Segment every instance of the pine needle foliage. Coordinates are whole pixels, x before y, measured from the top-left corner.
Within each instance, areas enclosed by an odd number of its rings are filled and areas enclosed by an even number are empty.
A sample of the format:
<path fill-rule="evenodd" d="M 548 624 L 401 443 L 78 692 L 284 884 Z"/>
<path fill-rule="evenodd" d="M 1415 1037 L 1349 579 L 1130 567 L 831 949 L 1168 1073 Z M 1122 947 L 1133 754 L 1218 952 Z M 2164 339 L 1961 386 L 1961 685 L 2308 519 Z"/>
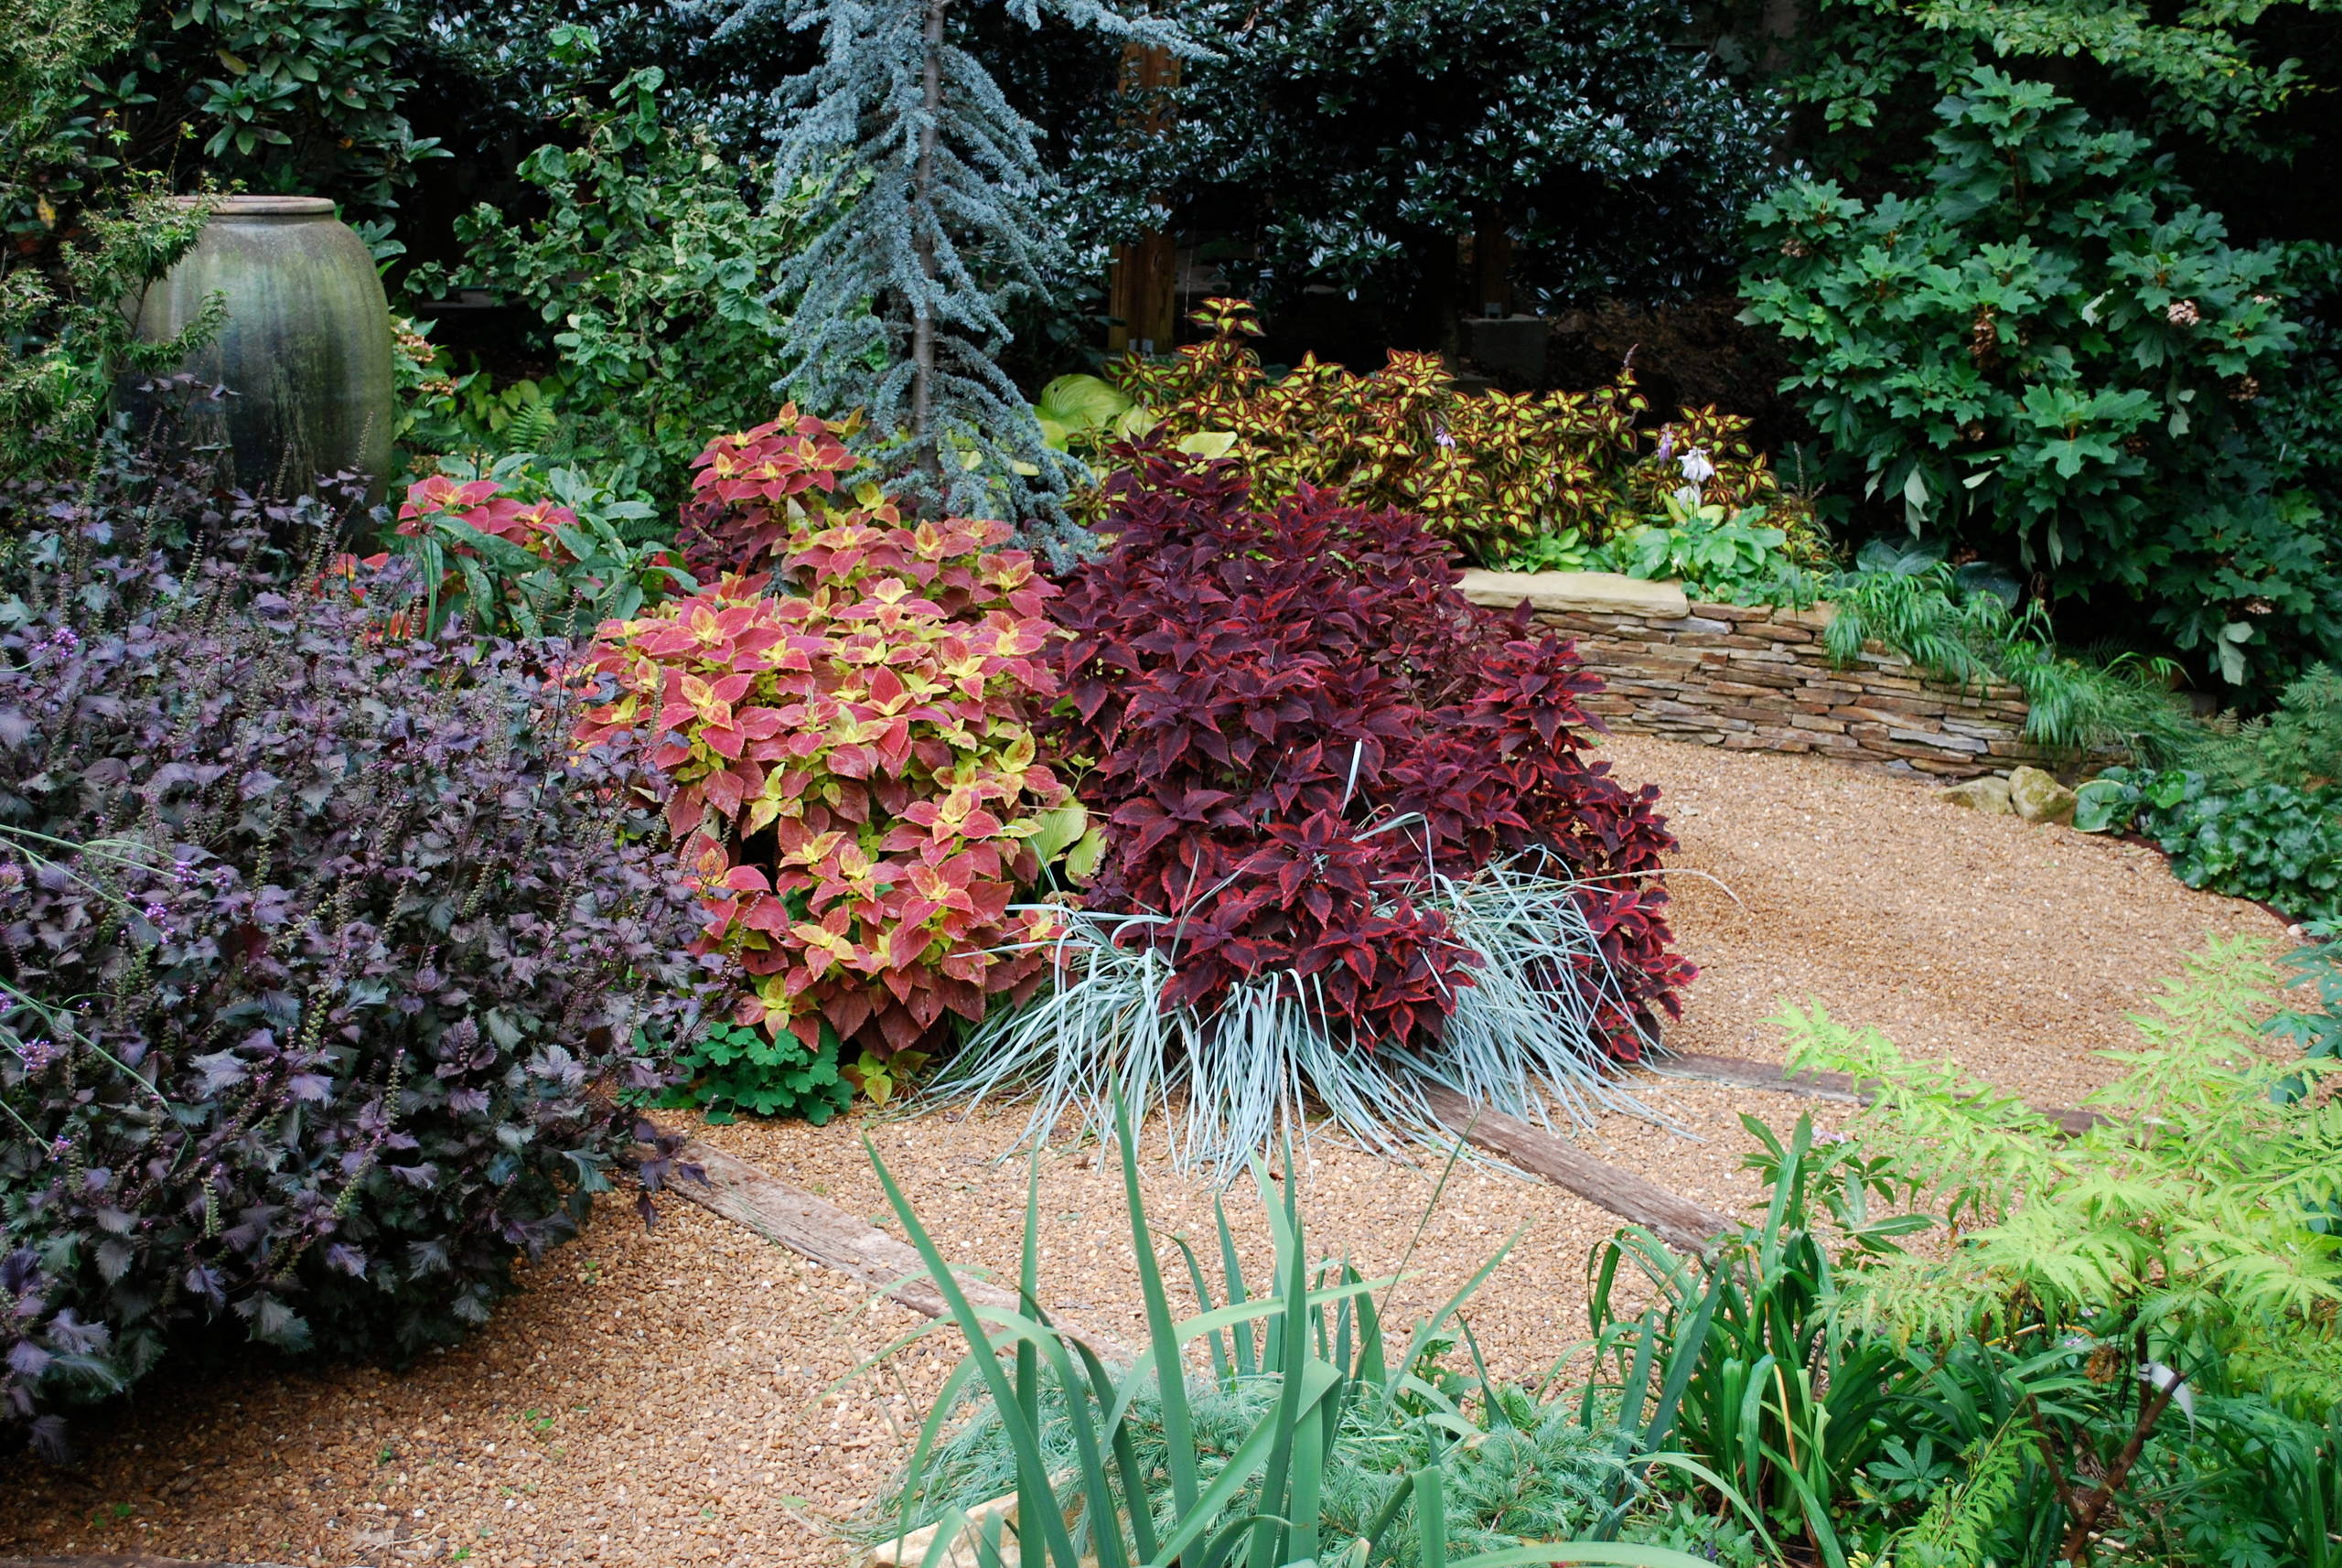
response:
<path fill-rule="evenodd" d="M 1006 315 L 1017 303 L 1044 295 L 1065 244 L 1045 223 L 1050 178 L 1037 154 L 1038 130 L 1012 106 L 962 38 L 949 0 L 743 0 L 716 32 L 718 43 L 777 26 L 819 35 L 822 63 L 780 89 L 789 117 L 776 147 L 775 190 L 785 196 L 811 187 L 831 191 L 831 209 L 811 244 L 782 265 L 772 297 L 793 302 L 776 387 L 809 407 L 868 410 L 877 461 L 892 495 L 925 514 L 1043 519 L 1036 542 L 1069 550 L 1075 538 L 1060 499 L 1083 473 L 1077 462 L 1047 447 L 1032 411 L 997 360 L 1011 336 Z M 1195 52 L 1181 30 L 1164 20 L 1127 17 L 1091 0 L 1005 0 L 1015 19 L 1037 30 L 1047 18 L 1142 44 Z"/>

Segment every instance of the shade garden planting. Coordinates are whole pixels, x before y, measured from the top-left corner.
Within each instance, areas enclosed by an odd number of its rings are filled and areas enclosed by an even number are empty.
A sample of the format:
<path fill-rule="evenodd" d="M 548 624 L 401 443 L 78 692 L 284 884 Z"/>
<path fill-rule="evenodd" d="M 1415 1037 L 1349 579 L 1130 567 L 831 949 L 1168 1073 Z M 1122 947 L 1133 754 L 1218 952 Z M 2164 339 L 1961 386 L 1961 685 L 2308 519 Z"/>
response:
<path fill-rule="evenodd" d="M 1748 8 L 1416 0 L 1395 5 L 800 0 L 616 7 L 0 0 L 0 1546 L 340 1561 L 604 1562 L 847 1554 L 921 1568 L 2251 1568 L 2342 1564 L 2341 677 L 2342 234 L 2289 172 L 2330 164 L 2337 46 L 2304 0 L 2113 18 L 2077 1 Z M 1997 722 L 1931 732 L 1922 768 L 2044 761 L 1958 799 L 1735 747 L 1804 742 L 1721 709 L 1714 752 L 1608 734 L 1681 722 L 1664 676 L 1616 682 L 1531 611 L 1606 596 L 1656 606 L 1648 656 L 1782 724 L 1877 729 L 1949 688 Z M 159 1524 L 274 1428 L 204 1541 Z M 137 1433 L 138 1500 L 81 1496 Z"/>

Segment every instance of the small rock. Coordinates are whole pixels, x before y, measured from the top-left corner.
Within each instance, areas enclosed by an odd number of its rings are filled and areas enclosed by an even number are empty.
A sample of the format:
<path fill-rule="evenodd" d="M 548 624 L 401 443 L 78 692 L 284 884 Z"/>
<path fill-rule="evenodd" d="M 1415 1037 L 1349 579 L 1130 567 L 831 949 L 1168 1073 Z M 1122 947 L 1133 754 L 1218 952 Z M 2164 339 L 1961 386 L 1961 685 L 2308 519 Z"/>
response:
<path fill-rule="evenodd" d="M 2010 780 L 1997 776 L 1984 776 L 1946 787 L 1937 790 L 1939 798 L 1956 805 L 1988 814 L 2009 814 L 2014 811 Z"/>
<path fill-rule="evenodd" d="M 2023 765 L 2013 770 L 2007 783 L 2012 809 L 2027 822 L 2071 824 L 2077 802 L 2076 793 L 2044 770 Z"/>

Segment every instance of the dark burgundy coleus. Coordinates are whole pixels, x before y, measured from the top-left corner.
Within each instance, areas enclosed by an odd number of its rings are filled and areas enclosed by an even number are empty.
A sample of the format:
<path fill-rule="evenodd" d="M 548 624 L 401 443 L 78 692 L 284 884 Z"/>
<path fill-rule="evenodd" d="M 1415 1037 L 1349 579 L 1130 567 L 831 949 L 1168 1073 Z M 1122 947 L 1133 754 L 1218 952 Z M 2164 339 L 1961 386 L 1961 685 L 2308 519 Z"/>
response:
<path fill-rule="evenodd" d="M 1431 869 L 1459 879 L 1496 857 L 1544 852 L 1585 884 L 1578 894 L 1609 973 L 1581 972 L 1613 1052 L 1631 1058 L 1639 1047 L 1635 1015 L 1667 1009 L 1694 970 L 1673 950 L 1657 869 L 1672 844 L 1650 787 L 1631 790 L 1584 754 L 1595 722 L 1579 703 L 1600 682 L 1580 668 L 1572 644 L 1469 603 L 1456 591 L 1445 546 L 1405 512 L 1363 510 L 1308 489 L 1268 512 L 1252 509 L 1247 483 L 1226 464 L 1196 469 L 1163 451 L 1144 451 L 1108 484 L 1105 553 L 1073 573 L 1053 614 L 1069 634 L 1055 651 L 1067 694 L 1049 736 L 1088 800 L 1113 824 L 1091 902 L 1172 918 L 1134 930 L 1176 950 L 1176 978 L 1163 1001 L 1209 1010 L 1244 983 L 1290 972 L 1324 997 L 1330 1020 L 1367 1046 L 1435 1038 L 1478 959 L 1420 897 Z"/>

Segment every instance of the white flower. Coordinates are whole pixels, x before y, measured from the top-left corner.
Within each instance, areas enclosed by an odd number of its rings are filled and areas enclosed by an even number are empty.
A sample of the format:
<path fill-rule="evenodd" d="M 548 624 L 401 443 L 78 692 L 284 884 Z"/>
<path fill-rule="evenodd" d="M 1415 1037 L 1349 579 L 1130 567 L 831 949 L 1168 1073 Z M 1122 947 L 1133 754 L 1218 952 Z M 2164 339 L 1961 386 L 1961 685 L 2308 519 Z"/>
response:
<path fill-rule="evenodd" d="M 1716 469 L 1705 452 L 1698 448 L 1690 448 L 1677 459 L 1682 476 L 1690 486 L 1697 488 L 1714 477 Z"/>

